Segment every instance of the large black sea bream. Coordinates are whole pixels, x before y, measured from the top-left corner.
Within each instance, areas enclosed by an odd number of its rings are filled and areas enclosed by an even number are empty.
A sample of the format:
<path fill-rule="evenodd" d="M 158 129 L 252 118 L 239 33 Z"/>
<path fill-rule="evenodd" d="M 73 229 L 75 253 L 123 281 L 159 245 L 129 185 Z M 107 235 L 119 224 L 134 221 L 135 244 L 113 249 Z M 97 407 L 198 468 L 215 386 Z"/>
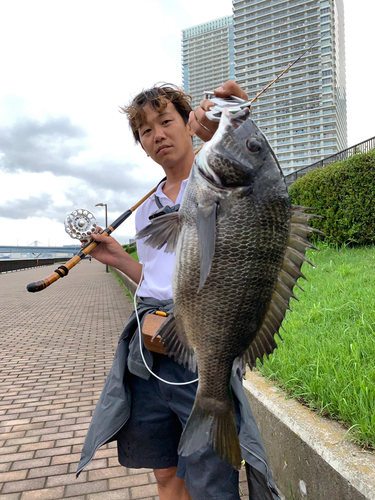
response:
<path fill-rule="evenodd" d="M 167 242 L 165 251 L 176 253 L 173 281 L 174 311 L 164 323 L 159 332 L 170 356 L 194 370 L 198 364 L 199 384 L 194 406 L 180 441 L 179 452 L 187 456 L 209 442 L 221 457 L 238 469 L 241 463 L 241 452 L 235 423 L 230 381 L 235 358 L 242 357 L 251 367 L 277 347 L 274 337 L 283 321 L 297 278 L 303 277 L 300 268 L 305 259 L 305 247 L 312 247 L 306 236 L 314 230 L 308 226 L 308 219 L 316 216 L 303 213 L 304 208 L 291 206 L 283 174 L 276 158 L 266 138 L 250 117 L 247 109 L 232 115 L 224 109 L 217 132 L 196 157 L 179 211 L 156 218 L 138 234 L 138 238 L 148 237 L 145 243 L 161 249 Z"/>

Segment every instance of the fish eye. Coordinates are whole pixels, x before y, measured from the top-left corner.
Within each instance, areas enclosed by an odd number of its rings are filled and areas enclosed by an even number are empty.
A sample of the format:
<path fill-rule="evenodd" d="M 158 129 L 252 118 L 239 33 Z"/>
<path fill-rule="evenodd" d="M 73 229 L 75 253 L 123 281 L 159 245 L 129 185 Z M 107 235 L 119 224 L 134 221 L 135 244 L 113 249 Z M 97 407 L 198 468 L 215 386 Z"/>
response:
<path fill-rule="evenodd" d="M 257 140 L 251 139 L 246 142 L 246 145 L 250 152 L 254 153 L 258 153 L 261 149 L 261 146 Z"/>

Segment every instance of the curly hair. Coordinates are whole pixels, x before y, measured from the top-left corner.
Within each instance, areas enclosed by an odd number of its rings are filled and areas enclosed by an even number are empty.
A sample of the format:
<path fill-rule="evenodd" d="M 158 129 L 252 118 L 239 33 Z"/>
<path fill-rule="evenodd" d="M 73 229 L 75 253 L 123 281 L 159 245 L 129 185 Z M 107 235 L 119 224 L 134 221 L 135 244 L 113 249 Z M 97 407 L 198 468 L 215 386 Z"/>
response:
<path fill-rule="evenodd" d="M 157 84 L 149 89 L 141 91 L 128 105 L 120 108 L 122 112 L 126 114 L 129 121 L 129 124 L 136 142 L 140 142 L 139 129 L 146 120 L 146 115 L 143 108 L 147 104 L 153 109 L 159 113 L 161 113 L 169 103 L 173 104 L 185 123 L 188 124 L 189 115 L 191 109 L 191 96 L 187 94 L 180 88 L 172 84 L 165 83 L 160 85 Z"/>

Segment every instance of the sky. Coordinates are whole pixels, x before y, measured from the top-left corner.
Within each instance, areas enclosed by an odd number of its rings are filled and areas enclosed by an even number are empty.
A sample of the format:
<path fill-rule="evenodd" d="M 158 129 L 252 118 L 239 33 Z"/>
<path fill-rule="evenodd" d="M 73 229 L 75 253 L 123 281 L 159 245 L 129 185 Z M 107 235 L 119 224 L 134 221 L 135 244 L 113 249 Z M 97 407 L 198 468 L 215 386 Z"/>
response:
<path fill-rule="evenodd" d="M 181 59 L 181 29 L 232 14 L 232 0 L 138 0 L 134 3 L 127 0 L 44 0 L 0 0 L 0 245 L 28 245 L 35 241 L 45 245 L 68 245 L 76 243 L 64 231 L 65 216 L 76 209 L 83 208 L 93 212 L 101 226 L 105 225 L 104 208 L 94 206 L 99 203 L 107 203 L 109 224 L 151 190 L 164 175 L 162 170 L 134 142 L 125 117 L 119 107 L 126 104 L 141 90 L 159 82 L 182 84 Z M 375 101 L 372 90 L 375 73 L 373 62 L 373 20 L 375 16 L 375 3 L 368 0 L 344 0 L 348 113 L 348 146 L 353 145 L 375 136 Z M 134 215 L 113 233 L 122 244 L 134 235 Z"/>

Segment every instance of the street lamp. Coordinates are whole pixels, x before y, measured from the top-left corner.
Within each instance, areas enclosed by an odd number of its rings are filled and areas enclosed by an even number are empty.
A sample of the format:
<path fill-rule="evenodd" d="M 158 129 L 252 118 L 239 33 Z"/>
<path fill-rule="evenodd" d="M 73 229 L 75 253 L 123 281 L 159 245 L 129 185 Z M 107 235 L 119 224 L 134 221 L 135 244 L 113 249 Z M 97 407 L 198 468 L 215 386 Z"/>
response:
<path fill-rule="evenodd" d="M 105 209 L 105 228 L 109 227 L 108 226 L 107 213 L 107 204 L 100 203 L 95 205 L 97 207 L 103 207 L 104 205 Z M 108 265 L 106 265 L 106 273 L 110 272 L 108 270 Z"/>

